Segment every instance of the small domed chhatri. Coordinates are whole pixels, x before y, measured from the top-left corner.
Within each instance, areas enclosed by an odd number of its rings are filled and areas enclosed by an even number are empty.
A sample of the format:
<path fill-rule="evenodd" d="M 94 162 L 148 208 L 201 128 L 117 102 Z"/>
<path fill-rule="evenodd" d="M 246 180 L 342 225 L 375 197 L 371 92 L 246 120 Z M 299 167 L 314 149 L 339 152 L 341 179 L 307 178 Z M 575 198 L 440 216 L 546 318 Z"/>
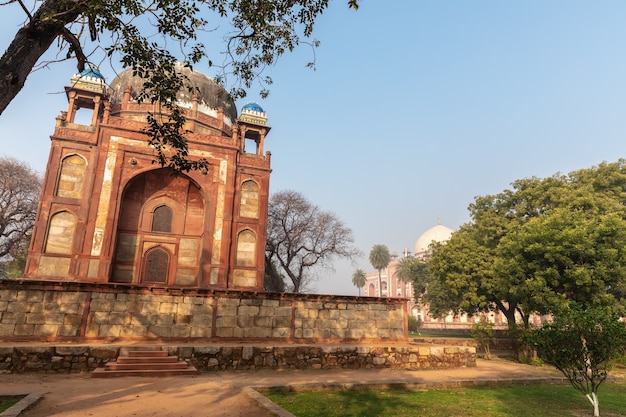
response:
<path fill-rule="evenodd" d="M 254 102 L 250 102 L 243 106 L 240 117 L 241 120 L 246 122 L 255 124 L 263 126 L 266 125 L 267 121 L 266 113 L 260 105 Z"/>
<path fill-rule="evenodd" d="M 95 68 L 90 67 L 85 69 L 78 74 L 75 74 L 70 80 L 73 87 L 80 89 L 92 91 L 102 93 L 106 90 L 105 79 L 103 75 Z"/>

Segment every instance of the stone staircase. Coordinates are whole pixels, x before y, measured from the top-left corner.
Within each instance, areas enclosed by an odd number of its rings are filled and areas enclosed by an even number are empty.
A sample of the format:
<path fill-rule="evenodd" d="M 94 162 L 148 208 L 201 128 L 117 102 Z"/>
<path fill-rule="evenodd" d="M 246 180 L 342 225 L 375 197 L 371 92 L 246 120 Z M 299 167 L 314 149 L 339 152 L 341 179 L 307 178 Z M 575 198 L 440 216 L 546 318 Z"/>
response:
<path fill-rule="evenodd" d="M 156 377 L 162 377 L 186 375 L 197 375 L 199 371 L 194 367 L 189 365 L 184 361 L 179 361 L 177 356 L 170 356 L 167 351 L 157 350 L 129 350 L 127 356 L 119 356 L 115 362 L 108 362 L 104 367 L 95 369 L 92 374 L 92 378 L 103 378 L 127 376 Z"/>

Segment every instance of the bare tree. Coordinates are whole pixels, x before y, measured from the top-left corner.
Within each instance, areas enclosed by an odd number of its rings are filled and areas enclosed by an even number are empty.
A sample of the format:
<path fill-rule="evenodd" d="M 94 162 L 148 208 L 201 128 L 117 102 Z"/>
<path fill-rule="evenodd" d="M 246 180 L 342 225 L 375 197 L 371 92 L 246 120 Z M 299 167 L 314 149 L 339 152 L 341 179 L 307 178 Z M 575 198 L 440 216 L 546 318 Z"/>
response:
<path fill-rule="evenodd" d="M 352 259 L 361 254 L 359 250 L 353 246 L 354 240 L 352 232 L 334 213 L 323 211 L 298 192 L 288 190 L 275 193 L 270 200 L 268 214 L 268 228 L 266 250 L 267 259 L 275 262 L 277 267 L 290 279 L 289 289 L 296 293 L 304 291 L 317 277 L 316 272 L 321 268 L 331 268 L 331 261 L 337 258 Z"/>
<path fill-rule="evenodd" d="M 0 260 L 9 261 L 19 258 L 27 249 L 36 214 L 41 188 L 41 177 L 27 165 L 12 158 L 0 158 Z"/>

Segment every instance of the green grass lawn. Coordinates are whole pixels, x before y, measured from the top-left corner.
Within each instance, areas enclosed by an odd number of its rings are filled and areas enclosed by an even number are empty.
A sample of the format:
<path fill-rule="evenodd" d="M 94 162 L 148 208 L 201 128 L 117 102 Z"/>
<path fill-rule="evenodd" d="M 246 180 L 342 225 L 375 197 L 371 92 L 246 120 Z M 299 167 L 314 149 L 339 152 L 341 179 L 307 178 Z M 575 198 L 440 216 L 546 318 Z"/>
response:
<path fill-rule="evenodd" d="M 399 390 L 359 390 L 325 391 L 293 393 L 264 393 L 268 398 L 298 417 L 352 417 L 443 417 L 522 417 L 593 416 L 591 404 L 581 393 L 569 385 L 530 385 L 526 386 L 484 387 L 421 391 Z M 626 383 L 605 383 L 599 388 L 600 415 L 604 417 L 626 416 Z"/>

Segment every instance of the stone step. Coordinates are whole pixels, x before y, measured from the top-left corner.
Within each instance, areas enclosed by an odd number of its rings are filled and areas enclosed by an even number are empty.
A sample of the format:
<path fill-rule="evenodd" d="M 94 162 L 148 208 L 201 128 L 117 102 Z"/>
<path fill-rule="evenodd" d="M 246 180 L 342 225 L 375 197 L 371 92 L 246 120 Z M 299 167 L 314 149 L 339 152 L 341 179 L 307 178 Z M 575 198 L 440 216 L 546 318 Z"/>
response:
<path fill-rule="evenodd" d="M 178 361 L 171 363 L 126 363 L 110 362 L 105 365 L 105 369 L 110 370 L 157 370 L 161 369 L 165 370 L 180 369 L 186 369 L 189 365 L 184 361 Z"/>
<path fill-rule="evenodd" d="M 128 353 L 128 357 L 164 357 L 168 356 L 168 352 L 167 351 L 159 350 L 129 350 Z"/>
<path fill-rule="evenodd" d="M 121 356 L 117 358 L 117 363 L 171 363 L 178 362 L 178 356 L 135 356 L 131 357 L 127 356 Z"/>
<path fill-rule="evenodd" d="M 197 368 L 189 366 L 185 369 L 157 370 L 107 370 L 104 368 L 96 368 L 92 373 L 92 378 L 100 378 L 123 377 L 127 376 L 146 377 L 161 377 L 182 376 L 197 375 L 198 373 Z"/>
<path fill-rule="evenodd" d="M 116 361 L 108 362 L 104 367 L 93 370 L 92 377 L 101 378 L 128 376 L 161 377 L 184 375 L 195 375 L 199 373 L 196 368 L 187 364 L 185 361 L 179 361 L 177 356 L 170 356 L 167 351 L 155 350 L 134 350 L 128 352 L 128 356 L 119 356 Z"/>

